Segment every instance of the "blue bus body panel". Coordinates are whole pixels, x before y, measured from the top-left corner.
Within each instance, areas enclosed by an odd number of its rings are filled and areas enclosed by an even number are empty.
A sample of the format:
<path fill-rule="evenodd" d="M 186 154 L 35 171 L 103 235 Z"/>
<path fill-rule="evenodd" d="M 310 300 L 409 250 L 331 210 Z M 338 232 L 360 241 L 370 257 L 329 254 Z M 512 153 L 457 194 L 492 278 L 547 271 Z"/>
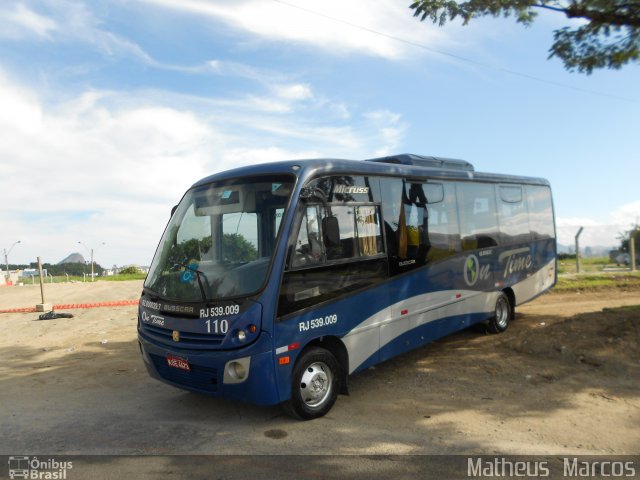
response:
<path fill-rule="evenodd" d="M 299 314 L 288 317 L 279 323 L 275 340 L 276 358 L 289 355 L 291 364 L 276 367 L 278 386 L 282 402 L 290 397 L 291 389 L 291 370 L 297 356 L 309 342 L 330 336 L 339 338 L 345 345 L 349 356 L 349 373 L 354 373 L 490 318 L 493 314 L 498 292 L 507 288 L 520 289 L 524 303 L 555 284 L 556 277 L 555 258 L 555 240 L 548 240 L 520 248 L 506 247 L 487 249 L 491 253 L 481 257 L 480 266 L 486 266 L 485 275 L 471 287 L 465 279 L 464 267 L 469 256 L 463 254 L 394 278 L 371 288 L 313 308 Z M 505 272 L 508 261 L 513 258 L 523 258 L 521 264 L 529 267 L 514 271 Z M 299 346 L 294 350 L 285 350 L 288 345 Z M 534 288 L 527 287 L 527 283 L 536 283 Z M 331 323 L 333 316 L 337 316 L 336 323 Z M 516 249 L 519 253 L 510 255 Z M 530 262 L 525 261 L 530 256 Z"/>

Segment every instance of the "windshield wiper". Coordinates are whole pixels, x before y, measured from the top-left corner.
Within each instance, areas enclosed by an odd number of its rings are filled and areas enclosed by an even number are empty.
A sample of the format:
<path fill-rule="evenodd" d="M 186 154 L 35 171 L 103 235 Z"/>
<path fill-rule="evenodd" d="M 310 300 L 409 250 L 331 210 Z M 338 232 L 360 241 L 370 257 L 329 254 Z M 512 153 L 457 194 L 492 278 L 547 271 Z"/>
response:
<path fill-rule="evenodd" d="M 207 277 L 205 273 L 192 266 L 193 264 L 189 265 L 177 262 L 176 262 L 174 266 L 179 266 L 185 268 L 185 269 L 196 273 L 197 280 L 201 293 L 203 302 L 207 303 L 207 295 L 201 279 L 201 275 L 203 277 L 206 283 L 208 289 L 211 290 L 211 286 L 210 285 Z"/>

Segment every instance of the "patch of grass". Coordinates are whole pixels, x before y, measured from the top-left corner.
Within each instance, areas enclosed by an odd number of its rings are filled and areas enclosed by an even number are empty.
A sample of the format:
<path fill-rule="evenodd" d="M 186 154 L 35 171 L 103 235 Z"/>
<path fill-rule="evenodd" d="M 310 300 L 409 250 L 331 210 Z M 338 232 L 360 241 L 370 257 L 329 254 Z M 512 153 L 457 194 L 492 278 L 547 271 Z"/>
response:
<path fill-rule="evenodd" d="M 554 289 L 555 291 L 590 290 L 621 289 L 640 289 L 640 273 L 629 273 L 617 274 L 598 273 L 594 274 L 565 275 L 558 277 L 558 281 Z"/>
<path fill-rule="evenodd" d="M 581 272 L 600 272 L 606 267 L 615 267 L 616 265 L 611 263 L 608 257 L 589 257 L 587 258 L 581 258 L 580 265 L 581 263 Z M 577 273 L 577 268 L 575 259 L 564 259 L 562 260 L 558 260 L 558 274 L 571 273 Z"/>
<path fill-rule="evenodd" d="M 123 274 L 110 276 L 100 277 L 99 281 L 118 281 L 139 280 L 143 280 L 146 278 L 146 274 L 142 273 L 137 273 L 135 274 Z"/>

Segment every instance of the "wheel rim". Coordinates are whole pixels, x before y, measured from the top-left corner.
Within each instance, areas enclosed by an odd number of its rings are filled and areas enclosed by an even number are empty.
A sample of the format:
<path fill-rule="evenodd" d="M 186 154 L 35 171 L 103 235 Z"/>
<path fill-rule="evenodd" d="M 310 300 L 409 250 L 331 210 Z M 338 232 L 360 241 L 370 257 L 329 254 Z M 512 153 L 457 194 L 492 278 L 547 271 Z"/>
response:
<path fill-rule="evenodd" d="M 508 325 L 509 317 L 509 306 L 507 301 L 504 297 L 500 297 L 496 304 L 495 319 L 496 323 L 500 328 L 504 328 Z"/>
<path fill-rule="evenodd" d="M 323 404 L 330 395 L 332 389 L 333 375 L 330 368 L 324 362 L 316 362 L 309 365 L 306 369 L 300 381 L 300 392 L 302 400 L 307 406 L 315 408 Z"/>

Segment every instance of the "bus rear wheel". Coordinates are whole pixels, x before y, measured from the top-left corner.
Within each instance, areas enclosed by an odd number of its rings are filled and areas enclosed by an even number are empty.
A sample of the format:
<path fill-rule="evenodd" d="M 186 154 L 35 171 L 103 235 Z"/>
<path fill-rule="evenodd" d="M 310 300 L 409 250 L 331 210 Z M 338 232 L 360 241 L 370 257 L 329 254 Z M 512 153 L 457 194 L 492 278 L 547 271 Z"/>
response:
<path fill-rule="evenodd" d="M 486 328 L 492 333 L 499 333 L 503 332 L 507 329 L 512 318 L 512 312 L 513 310 L 508 297 L 504 292 L 500 292 L 496 300 L 495 308 L 493 317 L 489 321 Z"/>
<path fill-rule="evenodd" d="M 329 351 L 322 348 L 314 347 L 302 353 L 293 370 L 291 399 L 284 405 L 285 409 L 290 415 L 303 420 L 309 420 L 323 416 L 330 410 L 336 401 L 340 386 L 339 364 L 334 355 Z"/>

